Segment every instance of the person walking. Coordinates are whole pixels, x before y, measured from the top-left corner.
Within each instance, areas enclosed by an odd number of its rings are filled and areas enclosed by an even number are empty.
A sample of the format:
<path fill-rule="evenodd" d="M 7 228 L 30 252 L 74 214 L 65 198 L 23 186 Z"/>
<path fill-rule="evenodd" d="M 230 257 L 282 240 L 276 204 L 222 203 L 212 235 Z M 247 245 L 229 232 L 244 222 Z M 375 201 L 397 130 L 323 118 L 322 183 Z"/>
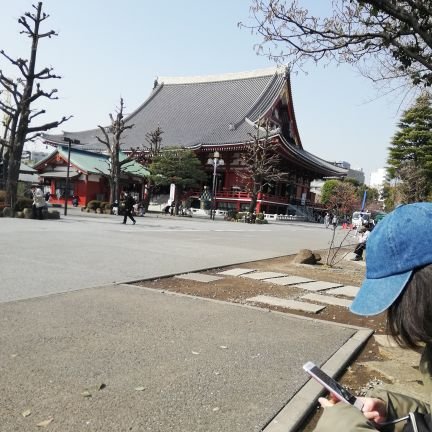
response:
<path fill-rule="evenodd" d="M 419 368 L 422 375 L 423 386 L 429 396 L 424 402 L 410 396 L 388 390 L 376 388 L 365 397 L 359 398 L 363 405 L 361 410 L 349 404 L 339 403 L 332 399 L 319 398 L 319 401 L 324 410 L 314 432 L 346 431 L 357 432 L 385 430 L 398 432 L 431 431 L 432 373 L 432 250 L 432 203 L 413 203 L 398 207 L 381 221 L 369 235 L 366 260 L 366 277 L 350 308 L 351 312 L 363 316 L 374 316 L 386 311 L 388 332 L 400 347 L 423 350 Z M 393 422 L 389 427 L 383 427 L 385 422 Z"/>
<path fill-rule="evenodd" d="M 132 214 L 135 203 L 135 200 L 130 193 L 125 192 L 124 215 L 123 224 L 126 224 L 127 218 L 128 217 L 129 217 L 135 226 L 136 222 Z"/>
<path fill-rule="evenodd" d="M 329 227 L 330 223 L 330 216 L 328 212 L 327 211 L 324 217 L 324 222 L 326 229 Z"/>
<path fill-rule="evenodd" d="M 334 214 L 332 218 L 332 223 L 333 229 L 337 229 L 336 228 L 338 224 L 338 219 L 336 214 Z"/>
<path fill-rule="evenodd" d="M 33 219 L 37 219 L 42 220 L 43 218 L 43 209 L 46 205 L 44 195 L 42 190 L 38 184 L 33 184 L 31 187 L 32 194 L 33 196 L 32 211 L 32 215 Z"/>

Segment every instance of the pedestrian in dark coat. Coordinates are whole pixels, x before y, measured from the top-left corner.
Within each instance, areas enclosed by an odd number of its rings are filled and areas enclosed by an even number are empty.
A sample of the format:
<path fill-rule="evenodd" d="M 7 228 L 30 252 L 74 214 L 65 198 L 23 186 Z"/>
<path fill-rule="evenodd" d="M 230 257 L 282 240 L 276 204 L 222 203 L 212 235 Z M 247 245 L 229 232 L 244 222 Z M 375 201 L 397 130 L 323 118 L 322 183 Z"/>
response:
<path fill-rule="evenodd" d="M 136 222 L 132 214 L 133 208 L 136 202 L 135 200 L 130 193 L 125 193 L 125 199 L 124 210 L 125 208 L 124 218 L 122 223 L 126 225 L 127 217 L 129 217 L 134 224 L 134 226 Z"/>

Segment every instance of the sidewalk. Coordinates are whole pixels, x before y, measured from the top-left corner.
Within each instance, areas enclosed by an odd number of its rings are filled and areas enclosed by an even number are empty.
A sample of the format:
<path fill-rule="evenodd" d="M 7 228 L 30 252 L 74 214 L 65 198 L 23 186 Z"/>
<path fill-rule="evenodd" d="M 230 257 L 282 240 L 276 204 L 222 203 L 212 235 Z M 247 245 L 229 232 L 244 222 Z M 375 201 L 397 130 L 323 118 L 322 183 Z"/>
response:
<path fill-rule="evenodd" d="M 235 304 L 164 292 L 127 285 L 111 285 L 102 287 L 0 304 L 2 316 L 0 362 L 5 373 L 0 375 L 0 386 L 8 391 L 0 406 L 3 432 L 34 430 L 40 422 L 49 422 L 49 431 L 73 432 L 83 430 L 103 432 L 121 431 L 184 432 L 218 432 L 224 430 L 232 432 L 293 430 L 307 410 L 316 389 L 305 391 L 307 376 L 302 370 L 302 364 L 310 358 L 320 364 L 326 362 L 330 373 L 345 364 L 348 356 L 363 343 L 368 334 L 354 328 Z"/>

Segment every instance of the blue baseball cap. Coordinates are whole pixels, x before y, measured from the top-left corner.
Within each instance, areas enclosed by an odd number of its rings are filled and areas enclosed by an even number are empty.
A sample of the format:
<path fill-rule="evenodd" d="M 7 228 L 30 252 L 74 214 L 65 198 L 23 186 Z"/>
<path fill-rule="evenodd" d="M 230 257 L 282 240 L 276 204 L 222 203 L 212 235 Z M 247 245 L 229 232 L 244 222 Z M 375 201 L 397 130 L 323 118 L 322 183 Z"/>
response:
<path fill-rule="evenodd" d="M 432 203 L 415 203 L 400 206 L 380 221 L 368 238 L 366 250 L 366 277 L 359 291 L 350 308 L 353 313 L 366 316 L 376 315 L 388 309 L 399 296 L 410 279 L 412 274 L 415 269 L 432 263 Z"/>

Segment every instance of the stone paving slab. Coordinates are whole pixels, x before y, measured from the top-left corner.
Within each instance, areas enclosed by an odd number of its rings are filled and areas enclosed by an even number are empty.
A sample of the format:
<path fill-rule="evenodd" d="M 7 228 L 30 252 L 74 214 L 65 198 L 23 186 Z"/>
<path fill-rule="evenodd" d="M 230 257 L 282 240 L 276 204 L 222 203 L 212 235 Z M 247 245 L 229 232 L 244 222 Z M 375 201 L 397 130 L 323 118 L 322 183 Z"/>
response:
<path fill-rule="evenodd" d="M 354 298 L 357 294 L 360 288 L 355 286 L 341 286 L 343 287 L 330 289 L 325 293 L 333 295 L 342 295 L 348 297 L 352 297 Z"/>
<path fill-rule="evenodd" d="M 385 358 L 395 360 L 401 363 L 410 367 L 417 367 L 420 362 L 421 354 L 410 349 L 405 349 L 398 347 L 388 347 L 378 346 L 380 354 L 384 356 Z"/>
<path fill-rule="evenodd" d="M 387 335 L 374 335 L 374 338 L 376 342 L 380 345 L 384 347 L 398 347 L 398 345 L 395 340 Z"/>
<path fill-rule="evenodd" d="M 316 313 L 320 311 L 326 307 L 314 304 L 292 300 L 273 297 L 271 296 L 260 295 L 250 298 L 246 299 L 246 301 L 250 302 L 268 304 L 268 305 L 284 307 L 285 308 L 307 312 Z"/>
<path fill-rule="evenodd" d="M 302 277 L 296 276 L 286 276 L 284 277 L 272 278 L 264 280 L 264 282 L 272 283 L 274 284 L 286 286 L 287 285 L 294 285 L 300 283 L 314 282 L 314 280 Z"/>
<path fill-rule="evenodd" d="M 233 268 L 235 269 L 231 269 L 221 272 L 217 273 L 221 275 L 232 276 L 241 276 L 241 275 L 257 271 L 255 269 L 237 268 Z"/>
<path fill-rule="evenodd" d="M 315 301 L 326 304 L 340 306 L 348 308 L 351 304 L 353 302 L 345 299 L 342 299 L 331 296 L 322 295 L 313 293 L 309 293 L 309 294 L 302 296 L 301 299 L 303 299 L 311 301 Z"/>
<path fill-rule="evenodd" d="M 175 278 L 176 278 L 194 281 L 205 283 L 207 283 L 223 279 L 222 277 L 221 277 L 210 275 L 199 273 L 186 273 L 188 274 L 176 275 Z"/>
<path fill-rule="evenodd" d="M 422 381 L 422 376 L 420 372 L 412 367 L 407 366 L 402 368 L 399 362 L 389 360 L 391 361 L 372 361 L 361 363 L 359 363 L 371 370 L 376 371 L 383 375 L 390 380 L 394 382 L 398 382 L 402 383 L 404 382 L 408 383 Z"/>
<path fill-rule="evenodd" d="M 248 278 L 256 280 L 261 280 L 286 276 L 288 275 L 284 273 L 270 272 L 253 272 L 255 273 L 250 273 L 242 275 L 241 277 Z"/>
<path fill-rule="evenodd" d="M 314 281 L 316 282 L 312 282 L 301 284 L 295 284 L 296 287 L 306 290 L 311 291 L 320 291 L 338 287 L 339 287 L 343 285 L 340 283 L 334 283 L 322 281 Z"/>

